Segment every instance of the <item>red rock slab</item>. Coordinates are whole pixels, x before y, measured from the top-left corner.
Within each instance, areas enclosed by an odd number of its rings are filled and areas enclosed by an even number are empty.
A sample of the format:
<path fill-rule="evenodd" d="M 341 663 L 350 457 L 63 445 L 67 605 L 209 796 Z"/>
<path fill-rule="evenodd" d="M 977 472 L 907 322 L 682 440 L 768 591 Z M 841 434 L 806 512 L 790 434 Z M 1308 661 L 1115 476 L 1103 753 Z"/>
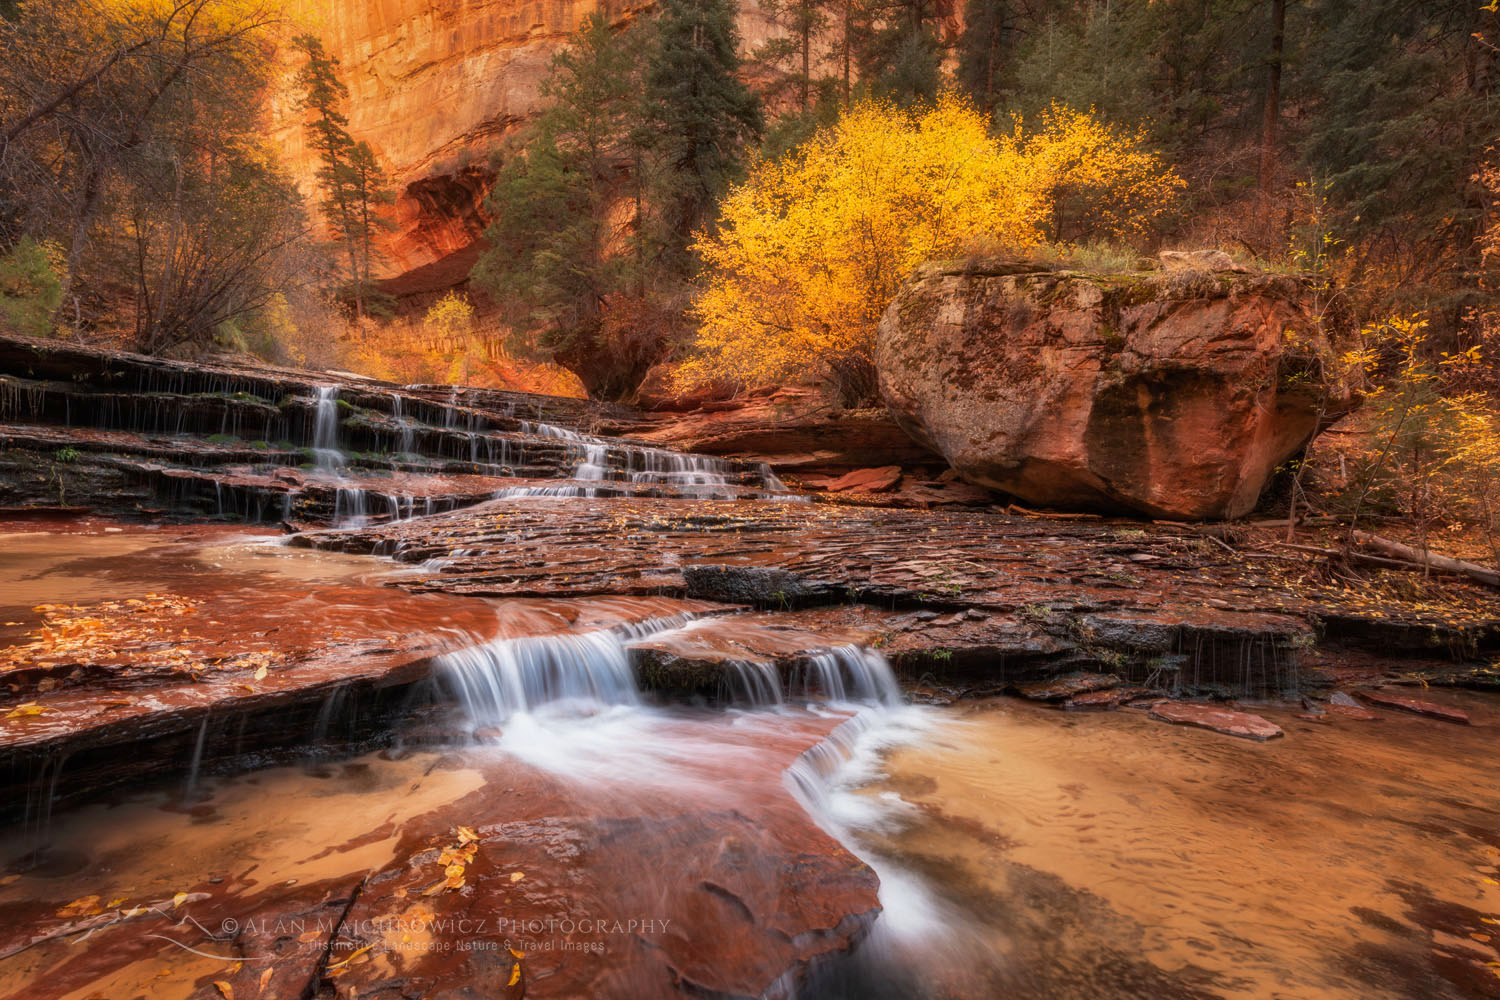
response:
<path fill-rule="evenodd" d="M 1359 692 L 1368 701 L 1385 707 L 1397 709 L 1457 724 L 1470 725 L 1470 718 L 1464 711 L 1392 691 L 1377 689 Z"/>
<path fill-rule="evenodd" d="M 723 776 L 722 788 L 577 785 L 498 758 L 489 786 L 404 829 L 397 855 L 408 859 L 369 878 L 331 946 L 332 955 L 358 955 L 333 980 L 334 996 L 354 997 L 502 996 L 518 956 L 527 997 L 678 998 L 683 996 L 746 997 L 773 995 L 826 956 L 847 951 L 863 938 L 879 911 L 876 874 L 817 827 L 785 791 L 780 773 L 831 721 L 811 719 L 743 738 L 757 765 Z M 474 830 L 478 848 L 458 890 L 443 889 L 439 848 L 453 843 L 455 819 Z"/>
<path fill-rule="evenodd" d="M 1094 673 L 1079 673 L 1038 682 L 1018 685 L 1014 689 L 1020 696 L 1031 700 L 1056 701 L 1079 696 L 1087 693 L 1107 691 L 1119 687 L 1121 682 L 1117 676 Z M 1131 697 L 1137 697 L 1142 693 L 1137 690 Z"/>
<path fill-rule="evenodd" d="M 1259 716 L 1250 713 L 1240 712 L 1200 702 L 1169 702 L 1156 705 L 1150 712 L 1151 717 L 1162 721 L 1205 728 L 1228 735 L 1263 741 L 1285 735 L 1280 727 Z"/>
<path fill-rule="evenodd" d="M 1353 721 L 1378 721 L 1382 718 L 1380 714 L 1356 705 L 1347 705 L 1339 703 L 1331 703 L 1324 707 L 1326 715 Z"/>
<path fill-rule="evenodd" d="M 854 491 L 872 493 L 886 492 L 894 488 L 901 481 L 902 471 L 899 466 L 890 465 L 877 468 L 858 469 L 836 479 L 829 483 L 826 488 L 831 492 Z"/>
<path fill-rule="evenodd" d="M 1069 698 L 1064 702 L 1063 707 L 1070 710 L 1087 709 L 1114 709 L 1128 702 L 1148 696 L 1154 692 L 1141 687 L 1123 686 L 1084 692 Z"/>

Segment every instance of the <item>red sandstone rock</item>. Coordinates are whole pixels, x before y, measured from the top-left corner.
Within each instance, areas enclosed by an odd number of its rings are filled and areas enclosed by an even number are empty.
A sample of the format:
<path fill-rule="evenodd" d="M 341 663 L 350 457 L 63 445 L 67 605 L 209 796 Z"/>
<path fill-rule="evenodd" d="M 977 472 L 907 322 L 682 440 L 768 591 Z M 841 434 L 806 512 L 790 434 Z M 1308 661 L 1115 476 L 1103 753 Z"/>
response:
<path fill-rule="evenodd" d="M 1200 702 L 1169 701 L 1156 705 L 1150 712 L 1151 717 L 1163 721 L 1209 729 L 1228 735 L 1263 741 L 1284 735 L 1280 727 L 1257 715 L 1232 710 Z"/>
<path fill-rule="evenodd" d="M 1123 686 L 1085 692 L 1072 696 L 1064 702 L 1063 707 L 1070 710 L 1091 709 L 1115 709 L 1128 702 L 1137 700 L 1152 693 L 1143 687 L 1121 685 Z"/>
<path fill-rule="evenodd" d="M 1361 706 L 1350 696 L 1344 692 L 1335 692 L 1330 698 L 1329 703 L 1324 708 L 1328 714 L 1354 721 L 1377 721 L 1381 719 L 1380 715 Z"/>
<path fill-rule="evenodd" d="M 1397 709 L 1457 724 L 1468 725 L 1470 721 L 1468 715 L 1460 710 L 1389 690 L 1378 689 L 1360 692 L 1361 696 L 1374 704 Z"/>
<path fill-rule="evenodd" d="M 1117 676 L 1094 673 L 1079 673 L 1073 675 L 1055 678 L 1044 681 L 1019 685 L 1014 689 L 1020 696 L 1033 700 L 1056 701 L 1092 692 L 1105 691 L 1120 686 L 1120 680 Z M 1138 690 L 1134 696 L 1140 696 Z"/>
<path fill-rule="evenodd" d="M 943 455 L 969 482 L 1011 494 L 1026 502 L 1069 509 L 1130 511 L 1171 519 L 1233 518 L 1252 510 L 1273 469 L 1319 431 L 1319 421 L 1353 406 L 1352 394 L 1337 390 L 1326 410 L 1310 380 L 1297 378 L 1330 343 L 1311 307 L 1311 294 L 1301 280 L 1285 276 L 1218 274 L 1200 270 L 1093 277 L 1024 261 L 989 261 L 976 264 L 932 265 L 920 272 L 890 306 L 879 326 L 876 358 L 884 401 L 901 426 Z"/>
<path fill-rule="evenodd" d="M 885 466 L 880 468 L 858 469 L 828 483 L 826 489 L 831 492 L 839 492 L 850 491 L 872 493 L 886 492 L 892 489 L 900 482 L 903 475 L 899 466 Z"/>

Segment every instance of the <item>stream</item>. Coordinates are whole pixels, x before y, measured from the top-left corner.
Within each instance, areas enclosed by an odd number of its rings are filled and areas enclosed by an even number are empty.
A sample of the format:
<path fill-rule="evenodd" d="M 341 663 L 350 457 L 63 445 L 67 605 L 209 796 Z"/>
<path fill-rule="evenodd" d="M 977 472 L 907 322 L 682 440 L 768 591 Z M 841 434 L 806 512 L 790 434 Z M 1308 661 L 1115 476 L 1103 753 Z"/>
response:
<path fill-rule="evenodd" d="M 354 707 L 331 694 L 301 748 L 198 768 L 203 732 L 191 766 L 56 810 L 36 808 L 0 838 L 0 999 L 220 996 L 298 996 L 305 980 L 343 997 L 405 970 L 412 996 L 437 983 L 443 996 L 657 996 L 688 986 L 708 995 L 738 995 L 768 967 L 805 967 L 805 983 L 775 982 L 763 993 L 808 997 L 1500 997 L 1500 804 L 1493 734 L 1500 712 L 1493 696 L 1431 693 L 1470 714 L 1470 727 L 1390 712 L 1374 723 L 1306 722 L 1289 706 L 1259 706 L 1288 736 L 1264 745 L 1149 720 L 1145 712 L 1067 713 L 1006 697 L 935 706 L 907 705 L 878 652 L 832 649 L 783 690 L 774 677 L 749 678 L 731 706 L 664 705 L 637 687 L 626 658 L 630 643 L 711 622 L 703 606 L 664 598 L 484 599 L 385 587 L 407 569 L 384 559 L 286 547 L 271 534 L 217 526 L 151 528 L 85 520 L 9 524 L 0 536 L 0 615 L 12 643 L 38 623 L 37 605 L 94 605 L 155 593 L 198 602 L 188 629 L 211 647 L 264 643 L 270 652 L 376 642 L 376 650 L 424 645 L 434 661 L 421 709 L 397 718 L 374 750 L 311 753 Z M 478 830 L 465 887 L 447 892 L 435 856 L 461 829 Z M 854 948 L 814 945 L 831 933 Z"/>

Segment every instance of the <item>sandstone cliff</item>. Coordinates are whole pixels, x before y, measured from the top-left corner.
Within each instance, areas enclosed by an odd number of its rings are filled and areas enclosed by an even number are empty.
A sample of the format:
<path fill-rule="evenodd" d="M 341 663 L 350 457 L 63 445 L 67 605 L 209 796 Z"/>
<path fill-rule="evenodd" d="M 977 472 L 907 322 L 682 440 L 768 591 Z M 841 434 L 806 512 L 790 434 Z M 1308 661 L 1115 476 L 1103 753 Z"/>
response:
<path fill-rule="evenodd" d="M 387 242 L 384 275 L 398 295 L 449 287 L 467 277 L 485 222 L 482 205 L 491 180 L 487 153 L 537 111 L 551 59 L 585 17 L 601 6 L 591 0 L 556 0 L 548 3 L 496 0 L 301 0 L 288 14 L 321 37 L 330 54 L 339 58 L 350 94 L 350 131 L 375 149 L 397 184 L 396 229 Z M 277 138 L 299 179 L 309 187 L 316 166 L 304 140 L 292 93 L 285 93 L 274 108 Z M 768 38 L 768 27 L 755 0 L 741 0 L 740 31 L 747 50 Z M 610 0 L 602 6 L 612 19 L 624 22 L 651 8 L 650 0 Z"/>

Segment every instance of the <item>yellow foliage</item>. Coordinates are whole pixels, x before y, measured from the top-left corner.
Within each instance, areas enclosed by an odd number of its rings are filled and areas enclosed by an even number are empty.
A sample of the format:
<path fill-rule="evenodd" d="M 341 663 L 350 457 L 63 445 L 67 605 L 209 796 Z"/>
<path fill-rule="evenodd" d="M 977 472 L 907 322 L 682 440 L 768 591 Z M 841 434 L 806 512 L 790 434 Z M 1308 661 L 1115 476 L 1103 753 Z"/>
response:
<path fill-rule="evenodd" d="M 1140 137 L 1112 129 L 1087 115 L 1055 107 L 1043 116 L 1039 130 L 1030 135 L 1018 119 L 1009 135 L 992 136 L 984 117 L 959 97 L 947 95 L 929 110 L 912 113 L 878 102 L 861 103 L 788 157 L 756 165 L 747 181 L 729 193 L 721 207 L 721 231 L 700 237 L 696 248 L 707 266 L 709 281 L 697 304 L 699 356 L 679 368 L 678 381 L 685 387 L 723 379 L 751 384 L 796 377 L 835 355 L 870 356 L 877 321 L 905 279 L 924 261 L 960 256 L 980 242 L 1023 252 L 1049 238 L 1062 203 L 1087 201 L 1101 236 L 1135 236 L 1163 209 L 1182 181 L 1142 147 Z"/>
<path fill-rule="evenodd" d="M 350 348 L 348 363 L 353 370 L 374 377 L 406 384 L 423 383 L 466 385 L 579 397 L 585 394 L 575 375 L 555 365 L 531 362 L 514 356 L 506 349 L 503 331 L 481 328 L 475 321 L 475 310 L 467 299 L 451 291 L 430 308 L 419 323 L 399 322 L 367 328 Z"/>
<path fill-rule="evenodd" d="M 1347 356 L 1347 361 L 1364 369 L 1369 381 L 1365 407 L 1374 432 L 1364 444 L 1357 496 L 1366 506 L 1376 505 L 1409 519 L 1417 531 L 1419 544 L 1425 549 L 1430 532 L 1439 524 L 1460 533 L 1468 526 L 1476 527 L 1489 557 L 1500 563 L 1500 418 L 1489 395 L 1461 389 L 1485 363 L 1480 347 L 1449 353 L 1434 349 L 1425 318 L 1398 315 L 1364 328 L 1365 347 Z"/>

